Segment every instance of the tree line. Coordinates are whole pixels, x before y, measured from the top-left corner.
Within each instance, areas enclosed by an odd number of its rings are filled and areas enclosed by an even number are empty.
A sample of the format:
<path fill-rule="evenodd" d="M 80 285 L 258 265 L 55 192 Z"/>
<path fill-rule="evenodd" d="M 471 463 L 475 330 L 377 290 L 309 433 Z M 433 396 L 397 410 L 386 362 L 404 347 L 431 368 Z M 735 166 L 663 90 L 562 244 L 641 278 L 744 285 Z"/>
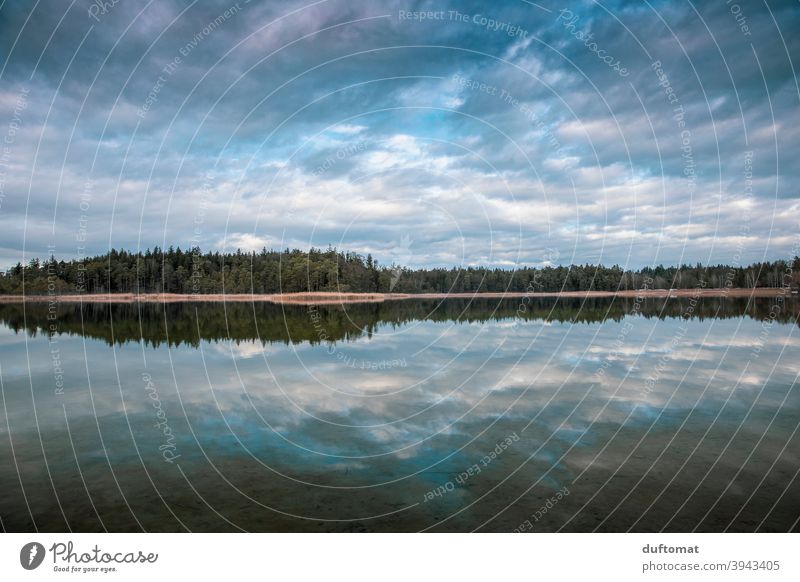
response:
<path fill-rule="evenodd" d="M 166 250 L 157 247 L 140 253 L 114 249 L 104 254 L 77 260 L 33 259 L 25 265 L 18 263 L 0 275 L 0 294 L 127 293 L 255 293 L 260 294 L 327 291 L 352 292 L 440 293 L 449 292 L 500 292 L 609 291 L 642 289 L 752 287 L 800 287 L 800 258 L 755 263 L 747 266 L 705 265 L 657 266 L 626 270 L 619 266 L 579 265 L 508 269 L 482 267 L 413 269 L 401 266 L 380 264 L 371 256 L 334 249 L 284 250 L 280 251 L 263 249 L 259 252 L 203 252 L 197 247 L 186 250 L 171 247 Z"/>

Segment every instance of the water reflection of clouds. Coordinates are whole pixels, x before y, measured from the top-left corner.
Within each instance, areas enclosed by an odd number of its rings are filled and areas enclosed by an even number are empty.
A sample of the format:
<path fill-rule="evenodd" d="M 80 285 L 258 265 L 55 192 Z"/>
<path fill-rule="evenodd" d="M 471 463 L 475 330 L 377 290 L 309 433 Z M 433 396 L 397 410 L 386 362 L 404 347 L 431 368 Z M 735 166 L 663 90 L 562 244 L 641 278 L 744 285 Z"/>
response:
<path fill-rule="evenodd" d="M 750 320 L 701 321 L 637 320 L 623 346 L 614 343 L 623 322 L 545 326 L 526 322 L 512 327 L 503 322 L 470 323 L 453 332 L 449 323 L 421 322 L 403 334 L 366 336 L 338 345 L 356 360 L 395 359 L 400 354 L 416 354 L 405 367 L 373 372 L 347 366 L 330 354 L 325 344 L 263 344 L 257 341 L 203 343 L 202 351 L 189 347 L 147 349 L 147 368 L 171 417 L 181 419 L 185 408 L 189 421 L 212 432 L 229 430 L 224 422 L 208 423 L 210 416 L 226 420 L 233 433 L 271 439 L 272 428 L 291 441 L 328 454 L 382 454 L 397 449 L 404 458 L 414 454 L 414 445 L 447 435 L 466 438 L 476 426 L 487 426 L 508 408 L 502 422 L 518 425 L 537 417 L 537 426 L 558 429 L 561 436 L 585 430 L 591 421 L 620 422 L 636 407 L 635 421 L 651 421 L 666 404 L 673 410 L 688 410 L 699 405 L 717 411 L 738 381 L 734 402 L 769 383 L 768 391 L 786 389 L 796 372 L 786 352 L 773 372 L 780 351 L 798 345 L 791 326 L 775 326 L 759 358 L 749 358 L 753 343 L 762 331 L 759 322 Z M 71 421 L 92 420 L 93 409 L 101 416 L 120 418 L 123 413 L 148 419 L 151 410 L 139 377 L 144 369 L 140 345 L 115 346 L 116 361 L 108 354 L 112 348 L 99 341 L 61 336 L 58 343 L 67 362 L 65 394 L 59 398 L 52 394 L 52 373 L 46 337 L 27 338 L 32 367 L 25 365 L 25 337 L 3 334 L 3 374 L 8 411 L 21 428 L 32 407 L 28 382 L 31 375 L 41 422 L 63 423 L 62 403 L 67 406 Z M 652 390 L 644 390 L 644 383 L 662 358 L 669 358 Z M 94 409 L 89 396 L 83 355 L 85 344 L 93 390 Z M 686 336 L 674 347 L 673 341 L 679 325 L 688 325 Z M 599 361 L 613 362 L 599 378 L 596 374 Z M 747 373 L 740 378 L 744 361 L 749 361 Z M 117 386 L 118 369 L 123 396 Z M 200 433 L 201 440 L 214 436 Z M 786 405 L 797 407 L 796 399 Z"/>

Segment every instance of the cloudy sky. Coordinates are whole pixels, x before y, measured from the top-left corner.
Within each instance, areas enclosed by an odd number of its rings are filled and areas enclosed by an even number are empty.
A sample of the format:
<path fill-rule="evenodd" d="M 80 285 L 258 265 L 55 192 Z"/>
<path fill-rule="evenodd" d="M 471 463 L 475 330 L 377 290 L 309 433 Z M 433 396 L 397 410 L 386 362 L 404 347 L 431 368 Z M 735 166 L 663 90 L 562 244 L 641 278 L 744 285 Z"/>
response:
<path fill-rule="evenodd" d="M 61 258 L 100 253 L 112 247 L 192 246 L 221 250 L 334 246 L 413 266 L 614 263 L 636 267 L 654 263 L 715 262 L 736 264 L 787 257 L 800 249 L 800 92 L 798 86 L 800 7 L 797 2 L 569 2 L 319 1 L 315 2 L 78 0 L 4 1 L 0 13 L 0 267 L 53 252 Z"/>

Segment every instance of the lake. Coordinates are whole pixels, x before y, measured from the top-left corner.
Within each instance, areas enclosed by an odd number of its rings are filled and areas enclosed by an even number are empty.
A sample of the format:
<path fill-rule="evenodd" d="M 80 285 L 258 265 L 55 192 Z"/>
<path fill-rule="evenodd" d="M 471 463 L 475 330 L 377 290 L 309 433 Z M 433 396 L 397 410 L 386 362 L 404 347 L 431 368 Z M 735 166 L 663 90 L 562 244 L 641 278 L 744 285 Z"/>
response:
<path fill-rule="evenodd" d="M 0 372 L 3 414 L 0 418 L 0 518 L 6 531 L 643 531 L 797 531 L 800 514 L 800 412 L 798 319 L 800 304 L 796 299 L 530 299 L 413 300 L 331 306 L 224 303 L 78 305 L 0 304 Z"/>

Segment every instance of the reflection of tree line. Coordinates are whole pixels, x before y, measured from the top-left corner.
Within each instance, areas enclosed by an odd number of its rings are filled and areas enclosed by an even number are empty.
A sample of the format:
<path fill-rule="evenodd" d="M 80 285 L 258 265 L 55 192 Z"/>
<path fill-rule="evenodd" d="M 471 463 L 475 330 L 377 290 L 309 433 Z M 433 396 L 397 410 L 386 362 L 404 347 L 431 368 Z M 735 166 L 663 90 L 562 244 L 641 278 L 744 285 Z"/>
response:
<path fill-rule="evenodd" d="M 421 320 L 441 322 L 482 322 L 515 318 L 555 322 L 590 323 L 608 320 L 619 321 L 627 314 L 637 311 L 634 298 L 527 298 L 523 304 L 519 299 L 489 299 L 410 300 L 313 307 L 319 318 L 313 322 L 308 306 L 237 303 L 99 304 L 59 303 L 55 319 L 49 321 L 47 304 L 0 304 L 0 321 L 15 332 L 26 331 L 30 336 L 62 334 L 77 335 L 119 344 L 131 341 L 143 341 L 148 345 L 199 345 L 199 339 L 217 341 L 231 339 L 237 341 L 260 339 L 264 342 L 292 343 L 351 340 L 365 335 L 369 337 L 382 325 L 399 326 Z M 754 319 L 767 319 L 775 311 L 775 321 L 798 324 L 800 301 L 791 298 L 781 305 L 775 298 L 701 298 L 694 307 L 691 319 L 750 317 Z M 689 307 L 689 299 L 648 299 L 640 302 L 637 316 L 663 319 L 684 317 Z"/>

